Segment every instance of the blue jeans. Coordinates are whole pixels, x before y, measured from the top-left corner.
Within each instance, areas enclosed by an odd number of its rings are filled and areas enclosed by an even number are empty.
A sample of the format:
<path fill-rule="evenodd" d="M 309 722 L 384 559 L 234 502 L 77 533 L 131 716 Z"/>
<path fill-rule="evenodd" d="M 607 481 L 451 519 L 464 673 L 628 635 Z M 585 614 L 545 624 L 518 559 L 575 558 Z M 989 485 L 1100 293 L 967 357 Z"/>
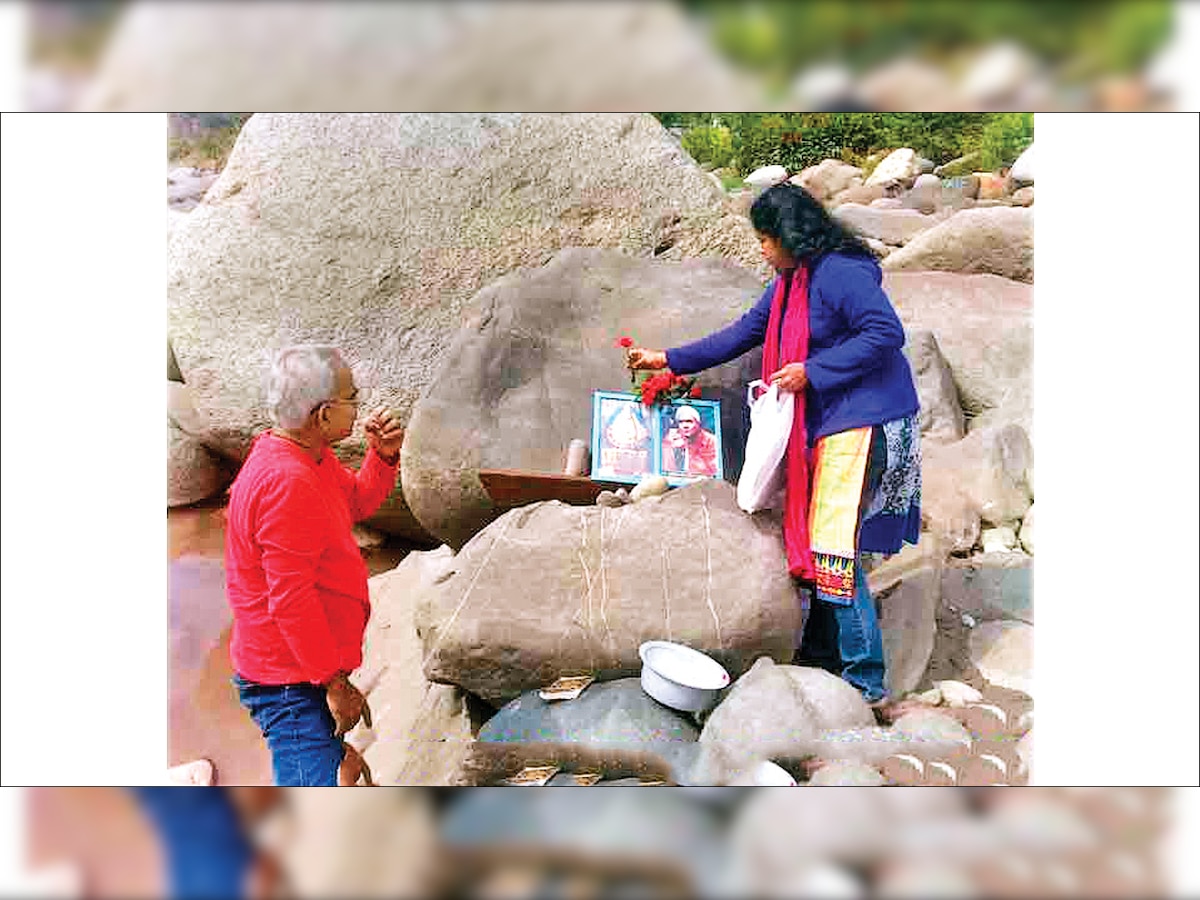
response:
<path fill-rule="evenodd" d="M 247 873 L 254 857 L 254 851 L 224 787 L 134 787 L 129 789 L 136 796 L 143 811 L 153 823 L 165 856 L 170 898 L 234 898 L 243 896 Z"/>
<path fill-rule="evenodd" d="M 796 663 L 824 668 L 838 675 L 860 691 L 867 702 L 871 703 L 886 697 L 884 657 L 881 632 L 873 599 L 868 588 L 860 557 L 855 562 L 855 595 L 851 603 L 834 603 L 819 599 L 812 599 Z"/>
<path fill-rule="evenodd" d="M 327 705 L 325 688 L 311 684 L 261 685 L 236 676 L 232 679 L 238 690 L 242 704 L 246 707 L 263 734 L 271 751 L 275 785 L 281 786 L 335 787 L 338 782 L 338 769 L 344 756 L 344 745 L 335 735 L 336 725 Z"/>

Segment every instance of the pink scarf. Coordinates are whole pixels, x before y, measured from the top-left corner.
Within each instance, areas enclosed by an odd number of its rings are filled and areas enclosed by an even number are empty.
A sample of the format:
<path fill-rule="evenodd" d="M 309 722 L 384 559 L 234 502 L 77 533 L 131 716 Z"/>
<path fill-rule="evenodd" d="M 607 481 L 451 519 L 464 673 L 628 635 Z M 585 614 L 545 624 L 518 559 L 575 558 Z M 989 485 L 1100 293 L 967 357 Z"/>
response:
<path fill-rule="evenodd" d="M 786 460 L 786 481 L 783 531 L 790 573 L 794 576 L 811 580 L 815 574 L 810 546 L 808 517 L 809 471 L 805 417 L 805 392 L 794 394 L 794 416 Z M 808 297 L 808 269 L 801 265 L 791 273 L 782 273 L 778 279 L 772 303 L 762 354 L 762 380 L 769 383 L 770 376 L 787 363 L 805 361 L 808 354 L 809 332 Z M 782 330 L 782 347 L 780 339 L 780 319 L 783 314 L 784 284 L 787 277 L 792 279 Z"/>

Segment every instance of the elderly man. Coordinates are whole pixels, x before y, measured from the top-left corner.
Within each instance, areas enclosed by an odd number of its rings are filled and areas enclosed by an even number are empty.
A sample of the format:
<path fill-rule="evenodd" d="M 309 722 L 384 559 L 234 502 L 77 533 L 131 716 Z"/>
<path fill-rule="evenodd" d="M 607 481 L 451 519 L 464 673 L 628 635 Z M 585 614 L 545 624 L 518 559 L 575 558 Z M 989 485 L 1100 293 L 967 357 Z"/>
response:
<path fill-rule="evenodd" d="M 353 523 L 371 516 L 394 487 L 403 431 L 395 415 L 379 408 L 363 423 L 369 449 L 358 473 L 339 463 L 329 446 L 350 436 L 357 416 L 358 394 L 350 369 L 336 347 L 304 344 L 283 349 L 274 357 L 266 398 L 276 426 L 258 436 L 231 489 L 225 549 L 227 592 L 234 619 L 230 650 L 241 700 L 263 733 L 272 755 L 275 784 L 290 786 L 332 786 L 356 783 L 363 767 L 361 758 L 340 740 L 362 717 L 369 726 L 371 714 L 361 694 L 347 678 L 361 663 L 363 634 L 370 610 L 366 566 L 351 533 Z"/>
<path fill-rule="evenodd" d="M 675 427 L 668 430 L 663 441 L 663 467 L 666 472 L 693 475 L 715 476 L 717 472 L 717 446 L 715 436 L 702 426 L 699 412 L 694 407 L 685 405 L 675 409 Z"/>

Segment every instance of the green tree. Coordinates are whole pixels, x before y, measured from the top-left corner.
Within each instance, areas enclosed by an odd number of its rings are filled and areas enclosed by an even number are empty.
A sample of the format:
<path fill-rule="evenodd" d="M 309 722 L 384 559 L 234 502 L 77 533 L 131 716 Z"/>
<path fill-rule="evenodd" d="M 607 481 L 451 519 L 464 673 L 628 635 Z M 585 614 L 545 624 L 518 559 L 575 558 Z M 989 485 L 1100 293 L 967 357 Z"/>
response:
<path fill-rule="evenodd" d="M 980 166 L 984 170 L 993 170 L 1003 166 L 1011 166 L 1018 155 L 1033 142 L 1033 113 L 1000 113 L 993 115 L 983 130 L 979 148 L 981 152 Z"/>
<path fill-rule="evenodd" d="M 724 126 L 699 126 L 688 129 L 682 137 L 682 145 L 697 162 L 710 165 L 716 168 L 728 166 L 733 156 L 732 132 Z"/>

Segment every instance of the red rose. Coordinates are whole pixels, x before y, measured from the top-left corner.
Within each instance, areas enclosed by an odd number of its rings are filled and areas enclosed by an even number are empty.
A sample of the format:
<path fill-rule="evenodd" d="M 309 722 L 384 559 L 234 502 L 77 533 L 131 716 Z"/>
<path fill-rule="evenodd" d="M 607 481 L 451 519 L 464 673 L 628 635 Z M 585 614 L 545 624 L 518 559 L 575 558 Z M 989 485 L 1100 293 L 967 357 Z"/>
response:
<path fill-rule="evenodd" d="M 634 343 L 632 338 L 628 336 L 622 336 L 616 341 L 616 346 L 623 348 L 631 348 Z"/>
<path fill-rule="evenodd" d="M 688 396 L 697 399 L 701 397 L 701 390 L 698 385 L 694 385 L 690 390 Z"/>

